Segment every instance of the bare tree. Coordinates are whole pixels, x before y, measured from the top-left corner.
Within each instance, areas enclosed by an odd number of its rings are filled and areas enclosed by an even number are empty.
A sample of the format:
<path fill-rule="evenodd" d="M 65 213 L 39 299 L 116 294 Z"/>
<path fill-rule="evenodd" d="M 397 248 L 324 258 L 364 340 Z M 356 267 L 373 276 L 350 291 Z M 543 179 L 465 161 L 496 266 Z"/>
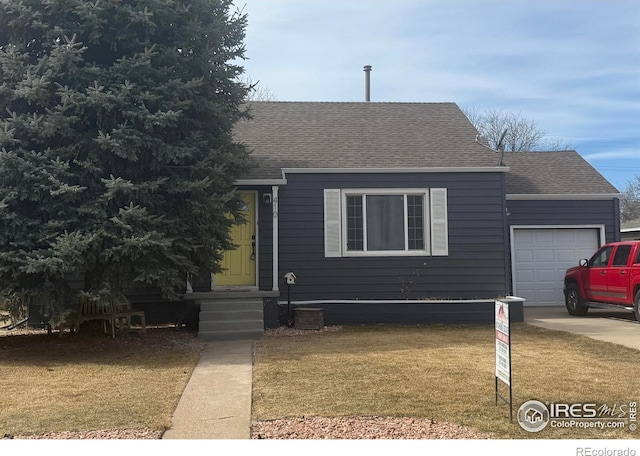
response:
<path fill-rule="evenodd" d="M 277 99 L 274 93 L 267 87 L 263 87 L 259 85 L 260 81 L 254 83 L 251 78 L 248 76 L 241 79 L 241 82 L 249 89 L 248 98 L 249 101 L 276 101 Z"/>
<path fill-rule="evenodd" d="M 576 147 L 559 138 L 547 138 L 546 133 L 537 126 L 535 122 L 524 118 L 521 114 L 517 114 L 494 109 L 481 112 L 475 107 L 461 109 L 478 131 L 484 143 L 495 150 L 506 151 L 504 152 L 571 150 Z M 620 199 L 620 219 L 623 223 L 628 221 L 640 219 L 640 175 L 636 175 L 635 181 L 629 182 Z"/>
<path fill-rule="evenodd" d="M 494 149 L 508 152 L 546 150 L 559 150 L 572 149 L 571 145 L 559 139 L 548 139 L 545 133 L 534 121 L 524 118 L 521 114 L 492 109 L 480 113 L 476 108 L 466 108 L 462 110 L 490 147 Z"/>
<path fill-rule="evenodd" d="M 628 182 L 627 186 L 620 199 L 620 216 L 621 222 L 625 222 L 640 219 L 640 174 L 635 176 L 635 181 Z"/>
<path fill-rule="evenodd" d="M 575 146 L 561 138 L 544 138 L 535 150 L 553 151 L 568 150 L 574 150 Z"/>

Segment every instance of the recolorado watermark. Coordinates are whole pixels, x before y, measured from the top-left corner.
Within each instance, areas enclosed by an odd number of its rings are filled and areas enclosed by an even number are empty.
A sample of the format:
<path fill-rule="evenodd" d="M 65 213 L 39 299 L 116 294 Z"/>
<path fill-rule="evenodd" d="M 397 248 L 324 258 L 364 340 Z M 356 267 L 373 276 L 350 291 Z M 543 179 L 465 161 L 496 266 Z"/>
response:
<path fill-rule="evenodd" d="M 605 447 L 601 448 L 583 447 L 576 447 L 576 456 L 637 456 L 636 450 L 632 448 L 628 447 L 623 449 L 614 449 Z"/>
<path fill-rule="evenodd" d="M 633 401 L 617 404 L 543 402 L 531 399 L 520 406 L 517 416 L 518 422 L 523 429 L 529 432 L 539 432 L 548 427 L 555 428 L 590 429 L 597 430 L 626 429 L 632 432 L 637 432 L 637 424 L 638 402 Z M 602 456 L 610 456 L 603 453 Z M 596 452 L 591 455 L 596 456 Z"/>

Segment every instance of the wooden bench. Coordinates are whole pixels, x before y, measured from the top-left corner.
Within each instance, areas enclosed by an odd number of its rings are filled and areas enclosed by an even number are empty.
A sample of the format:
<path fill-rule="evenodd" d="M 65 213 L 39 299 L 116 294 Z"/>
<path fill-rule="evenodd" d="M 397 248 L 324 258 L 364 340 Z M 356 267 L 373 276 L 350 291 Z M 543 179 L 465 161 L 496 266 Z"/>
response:
<path fill-rule="evenodd" d="M 143 332 L 146 332 L 146 323 L 144 311 L 131 310 L 129 304 L 119 304 L 99 302 L 88 300 L 83 300 L 80 305 L 80 310 L 75 324 L 77 333 L 82 322 L 97 320 L 102 320 L 103 324 L 104 332 L 107 333 L 107 323 L 109 323 L 111 328 L 112 337 L 115 338 L 115 331 L 116 323 L 119 324 L 126 322 L 127 326 L 131 327 L 131 317 L 139 317 Z"/>

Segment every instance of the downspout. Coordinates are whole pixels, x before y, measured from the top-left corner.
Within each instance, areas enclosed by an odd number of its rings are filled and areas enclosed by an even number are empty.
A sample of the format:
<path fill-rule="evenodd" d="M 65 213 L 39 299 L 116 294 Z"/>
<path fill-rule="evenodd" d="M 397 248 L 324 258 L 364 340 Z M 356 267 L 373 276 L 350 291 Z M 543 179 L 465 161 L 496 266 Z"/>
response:
<path fill-rule="evenodd" d="M 278 248 L 279 244 L 278 219 L 278 208 L 279 200 L 278 196 L 279 186 L 272 186 L 272 210 L 273 214 L 272 225 L 272 291 L 279 291 L 279 252 Z"/>

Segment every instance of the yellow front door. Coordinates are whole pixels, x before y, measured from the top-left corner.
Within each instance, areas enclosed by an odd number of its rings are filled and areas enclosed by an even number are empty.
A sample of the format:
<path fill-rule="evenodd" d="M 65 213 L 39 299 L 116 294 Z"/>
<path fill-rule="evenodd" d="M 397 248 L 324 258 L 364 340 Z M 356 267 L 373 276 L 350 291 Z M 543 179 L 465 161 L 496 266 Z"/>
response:
<path fill-rule="evenodd" d="M 256 242 L 255 229 L 256 193 L 244 193 L 240 196 L 245 203 L 244 215 L 247 223 L 240 225 L 236 225 L 232 227 L 231 234 L 233 243 L 238 246 L 235 250 L 224 251 L 224 257 L 221 265 L 224 270 L 219 274 L 215 275 L 214 282 L 215 286 L 256 286 Z"/>

